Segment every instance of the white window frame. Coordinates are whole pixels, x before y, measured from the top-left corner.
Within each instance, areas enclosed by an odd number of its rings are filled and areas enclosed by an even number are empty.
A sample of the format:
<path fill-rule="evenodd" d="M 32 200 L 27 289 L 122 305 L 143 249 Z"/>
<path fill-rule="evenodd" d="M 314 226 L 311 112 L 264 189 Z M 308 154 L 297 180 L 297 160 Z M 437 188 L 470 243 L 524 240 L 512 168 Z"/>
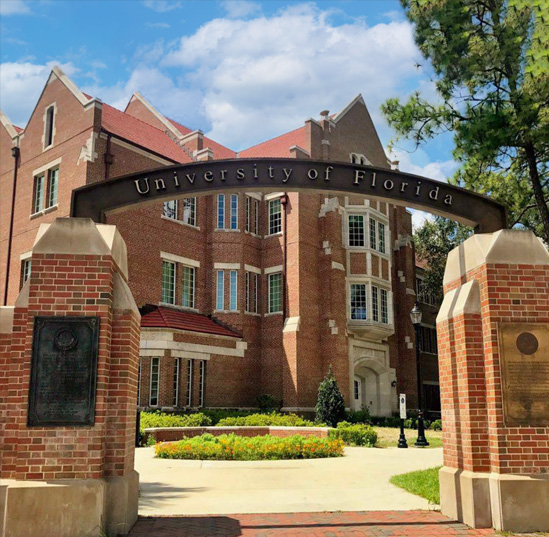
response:
<path fill-rule="evenodd" d="M 34 177 L 33 198 L 32 214 L 36 214 L 40 213 L 45 210 L 46 186 L 46 182 L 47 172 L 42 172 Z"/>
<path fill-rule="evenodd" d="M 179 391 L 180 379 L 181 361 L 181 357 L 176 357 L 174 363 L 174 375 L 173 379 L 174 385 L 174 393 L 173 406 L 178 408 L 179 404 Z"/>
<path fill-rule="evenodd" d="M 149 403 L 149 407 L 159 407 L 160 383 L 160 357 L 151 357 L 150 378 Z M 153 371 L 155 363 L 157 364 L 157 375 L 156 398 L 156 404 L 152 404 L 153 396 Z"/>
<path fill-rule="evenodd" d="M 251 232 L 251 203 L 252 199 L 250 196 L 246 196 L 245 203 L 245 231 L 249 233 Z"/>
<path fill-rule="evenodd" d="M 176 220 L 178 219 L 178 200 L 169 200 L 163 203 L 163 215 L 164 217 L 169 219 Z M 174 206 L 173 211 L 169 208 L 169 204 L 173 204 Z M 172 213 L 173 214 L 168 214 L 168 213 Z"/>
<path fill-rule="evenodd" d="M 193 379 L 194 359 L 187 359 L 187 387 L 186 406 L 191 408 L 192 404 L 192 395 Z"/>
<path fill-rule="evenodd" d="M 182 265 L 181 270 L 182 283 L 181 300 L 182 307 L 195 310 L 196 300 L 196 267 L 187 265 Z M 189 271 L 192 276 L 192 286 L 190 290 L 191 304 L 184 304 L 185 292 L 185 277 L 186 271 Z"/>
<path fill-rule="evenodd" d="M 224 311 L 225 302 L 224 289 L 224 270 L 216 270 L 216 311 Z"/>
<path fill-rule="evenodd" d="M 176 292 L 177 270 L 177 264 L 173 261 L 162 259 L 161 285 L 161 303 L 166 304 L 175 305 L 176 301 Z M 164 263 L 173 265 L 173 297 L 171 301 L 164 300 L 165 296 L 164 289 Z"/>
<path fill-rule="evenodd" d="M 267 292 L 268 306 L 268 314 L 278 314 L 283 312 L 283 285 L 284 285 L 282 272 L 275 272 L 267 274 L 268 280 Z M 279 300 L 280 304 L 280 309 L 273 309 L 273 305 L 271 297 L 271 291 L 273 284 L 273 279 L 278 276 L 280 277 L 280 296 Z"/>
<path fill-rule="evenodd" d="M 24 284 L 30 277 L 32 269 L 32 260 L 33 259 L 30 258 L 22 260 L 21 275 L 21 285 L 20 287 L 22 288 Z"/>
<path fill-rule="evenodd" d="M 390 294 L 388 290 L 384 288 L 380 288 L 379 300 L 380 312 L 380 322 L 385 325 L 389 325 L 390 318 L 389 307 L 389 300 Z M 385 302 L 383 297 L 385 296 Z M 384 306 L 384 301 L 385 303 L 385 309 Z"/>
<path fill-rule="evenodd" d="M 230 199 L 230 216 L 229 229 L 233 231 L 238 231 L 238 207 L 239 203 L 238 194 L 231 194 Z"/>
<path fill-rule="evenodd" d="M 283 209 L 281 199 L 280 197 L 273 199 L 268 201 L 268 215 L 267 213 L 268 221 L 268 236 L 272 236 L 281 234 L 283 230 L 282 229 L 282 211 Z M 271 216 L 271 207 L 278 202 L 278 206 L 279 204 L 278 218 L 274 218 L 278 225 L 272 227 Z M 275 215 L 277 213 L 272 213 Z"/>
<path fill-rule="evenodd" d="M 259 233 L 259 217 L 260 205 L 258 200 L 254 200 L 254 232 L 257 236 Z"/>
<path fill-rule="evenodd" d="M 353 213 L 347 214 L 347 244 L 349 248 L 365 248 L 367 245 L 367 241 L 365 225 L 365 221 L 367 218 L 367 214 Z M 351 225 L 350 223 L 351 217 L 358 217 L 362 219 L 362 244 L 356 245 L 351 244 Z"/>
<path fill-rule="evenodd" d="M 183 199 L 183 205 L 182 210 L 181 221 L 185 224 L 193 227 L 197 227 L 197 221 L 198 223 L 197 214 L 197 197 L 188 197 Z M 189 203 L 190 211 L 190 215 L 186 215 L 185 211 L 187 208 L 185 203 Z"/>
<path fill-rule="evenodd" d="M 225 202 L 226 202 L 224 194 L 218 194 L 217 199 L 217 204 L 216 227 L 218 229 L 225 229 L 225 219 L 226 209 Z"/>
<path fill-rule="evenodd" d="M 238 270 L 229 270 L 229 311 L 234 312 L 238 311 Z M 234 296 L 234 302 L 232 301 Z"/>
<path fill-rule="evenodd" d="M 349 283 L 349 311 L 348 316 L 350 320 L 355 321 L 361 322 L 368 321 L 369 317 L 369 308 L 368 297 L 369 285 L 365 282 L 355 281 Z M 364 305 L 365 313 L 364 318 L 353 318 L 353 304 L 352 300 L 353 294 L 353 286 L 364 286 Z"/>
<path fill-rule="evenodd" d="M 43 118 L 44 122 L 43 141 L 43 151 L 50 149 L 54 144 L 56 131 L 55 127 L 56 109 L 56 103 L 52 103 L 52 104 L 46 107 Z M 51 109 L 51 121 L 49 114 Z M 47 139 L 51 137 L 51 142 Z"/>

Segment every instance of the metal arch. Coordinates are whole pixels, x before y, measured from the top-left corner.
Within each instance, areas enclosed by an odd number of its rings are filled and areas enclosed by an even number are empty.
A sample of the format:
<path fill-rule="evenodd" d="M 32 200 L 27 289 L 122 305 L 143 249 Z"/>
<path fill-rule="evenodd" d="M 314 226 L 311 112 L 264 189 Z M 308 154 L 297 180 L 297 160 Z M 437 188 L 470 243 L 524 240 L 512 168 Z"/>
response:
<path fill-rule="evenodd" d="M 159 168 L 127 175 L 107 181 L 97 182 L 74 190 L 72 194 L 71 217 L 87 217 L 97 222 L 103 222 L 109 213 L 144 203 L 165 201 L 181 197 L 224 192 L 283 191 L 287 192 L 298 191 L 360 196 L 364 196 L 441 215 L 473 227 L 478 232 L 488 233 L 507 227 L 505 207 L 489 198 L 455 186 L 423 177 L 389 169 L 347 163 L 286 158 L 260 158 L 205 161 Z"/>

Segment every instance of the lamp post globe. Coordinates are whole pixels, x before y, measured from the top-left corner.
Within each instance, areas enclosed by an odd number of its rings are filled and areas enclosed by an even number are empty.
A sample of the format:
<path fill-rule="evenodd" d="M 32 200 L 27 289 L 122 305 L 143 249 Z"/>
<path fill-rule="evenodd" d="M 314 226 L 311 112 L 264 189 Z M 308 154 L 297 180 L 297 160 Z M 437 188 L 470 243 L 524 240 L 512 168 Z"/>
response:
<path fill-rule="evenodd" d="M 421 368 L 419 346 L 419 330 L 422 318 L 422 312 L 417 303 L 416 302 L 410 313 L 410 318 L 415 330 L 416 367 L 417 369 L 418 415 L 418 436 L 414 446 L 421 447 L 426 447 L 430 445 L 425 437 L 425 432 L 423 416 L 422 386 L 421 383 Z"/>

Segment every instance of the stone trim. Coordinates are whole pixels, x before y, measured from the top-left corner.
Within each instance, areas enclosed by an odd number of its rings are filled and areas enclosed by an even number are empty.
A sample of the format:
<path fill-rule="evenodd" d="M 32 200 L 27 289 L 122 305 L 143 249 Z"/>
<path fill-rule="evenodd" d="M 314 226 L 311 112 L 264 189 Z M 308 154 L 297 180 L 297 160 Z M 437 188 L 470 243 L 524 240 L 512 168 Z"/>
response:
<path fill-rule="evenodd" d="M 200 268 L 200 262 L 189 258 L 166 252 L 161 251 L 160 256 L 163 260 L 170 261 L 197 268 Z"/>

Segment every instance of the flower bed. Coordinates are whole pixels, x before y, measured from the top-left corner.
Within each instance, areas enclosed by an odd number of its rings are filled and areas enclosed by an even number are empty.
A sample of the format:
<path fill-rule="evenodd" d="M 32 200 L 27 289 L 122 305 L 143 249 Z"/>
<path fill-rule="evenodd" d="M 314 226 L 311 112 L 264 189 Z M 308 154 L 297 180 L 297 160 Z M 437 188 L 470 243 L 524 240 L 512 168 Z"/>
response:
<path fill-rule="evenodd" d="M 343 442 L 339 439 L 329 439 L 296 435 L 285 438 L 280 438 L 269 435 L 264 436 L 248 437 L 238 436 L 233 434 L 217 436 L 210 434 L 206 434 L 176 442 L 159 443 L 155 447 L 155 455 L 160 458 L 206 460 L 239 460 L 243 461 L 301 459 L 335 457 L 343 456 Z"/>
<path fill-rule="evenodd" d="M 218 436 L 230 434 L 247 437 L 252 437 L 270 435 L 274 437 L 283 438 L 293 436 L 298 434 L 304 437 L 308 437 L 327 438 L 330 430 L 328 427 L 281 427 L 271 426 L 229 427 L 213 426 L 215 427 L 168 427 L 148 428 L 143 431 L 147 438 L 153 438 L 157 442 L 163 442 L 180 440 L 186 438 L 191 438 L 207 434 Z"/>

